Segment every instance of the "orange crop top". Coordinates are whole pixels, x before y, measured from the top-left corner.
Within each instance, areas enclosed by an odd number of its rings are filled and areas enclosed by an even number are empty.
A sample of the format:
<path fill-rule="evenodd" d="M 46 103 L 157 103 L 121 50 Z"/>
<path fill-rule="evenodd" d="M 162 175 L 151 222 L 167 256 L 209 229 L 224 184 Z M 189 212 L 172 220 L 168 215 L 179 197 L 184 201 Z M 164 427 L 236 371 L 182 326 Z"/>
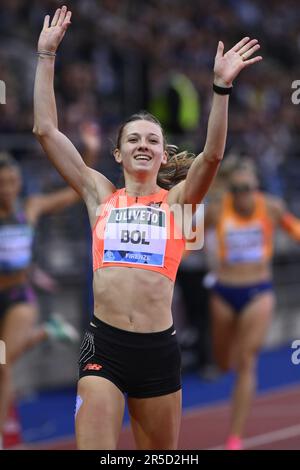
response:
<path fill-rule="evenodd" d="M 93 270 L 113 266 L 138 268 L 158 272 L 174 281 L 184 248 L 185 242 L 180 230 L 175 226 L 173 214 L 166 202 L 168 191 L 163 189 L 153 195 L 135 197 L 126 195 L 125 187 L 113 193 L 102 205 L 100 213 L 93 230 Z"/>
<path fill-rule="evenodd" d="M 273 249 L 273 224 L 267 212 L 266 201 L 262 193 L 257 192 L 255 195 L 255 208 L 251 216 L 246 218 L 241 216 L 234 210 L 232 197 L 231 194 L 226 194 L 223 199 L 220 217 L 217 226 L 217 235 L 219 259 L 224 262 L 229 264 L 246 263 L 253 263 L 265 261 L 269 261 L 272 255 Z"/>

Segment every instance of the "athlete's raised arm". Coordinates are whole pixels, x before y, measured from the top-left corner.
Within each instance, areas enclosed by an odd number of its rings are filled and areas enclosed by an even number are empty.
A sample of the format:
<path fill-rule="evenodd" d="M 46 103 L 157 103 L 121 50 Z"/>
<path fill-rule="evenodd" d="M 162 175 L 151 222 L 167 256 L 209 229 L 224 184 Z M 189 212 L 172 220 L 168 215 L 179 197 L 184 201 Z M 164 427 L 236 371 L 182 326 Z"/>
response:
<path fill-rule="evenodd" d="M 260 47 L 256 39 L 250 40 L 250 37 L 245 37 L 238 43 L 224 54 L 224 45 L 222 41 L 219 42 L 215 58 L 214 71 L 214 94 L 208 124 L 207 135 L 205 145 L 202 153 L 196 157 L 188 172 L 185 182 L 179 183 L 178 188 L 174 187 L 173 191 L 178 190 L 178 201 L 183 204 L 188 203 L 193 204 L 200 203 L 208 190 L 222 160 L 225 148 L 227 133 L 229 95 L 231 91 L 233 81 L 244 68 L 261 60 L 261 56 L 250 58 Z"/>
<path fill-rule="evenodd" d="M 36 73 L 34 92 L 34 127 L 33 131 L 51 161 L 59 172 L 64 178 L 89 204 L 89 210 L 94 205 L 98 204 L 114 190 L 114 185 L 101 174 L 87 166 L 74 146 L 68 138 L 58 130 L 58 124 L 56 104 L 54 90 L 54 65 L 56 51 L 66 32 L 70 24 L 71 16 L 71 11 L 68 11 L 65 5 L 61 9 L 57 9 L 51 22 L 48 14 L 45 18 L 43 28 L 38 41 L 38 61 Z"/>
<path fill-rule="evenodd" d="M 287 208 L 285 202 L 281 199 L 274 196 L 268 195 L 267 200 L 267 205 L 270 213 L 276 225 L 282 229 L 293 239 L 298 242 L 300 242 L 300 219 L 293 215 Z"/>

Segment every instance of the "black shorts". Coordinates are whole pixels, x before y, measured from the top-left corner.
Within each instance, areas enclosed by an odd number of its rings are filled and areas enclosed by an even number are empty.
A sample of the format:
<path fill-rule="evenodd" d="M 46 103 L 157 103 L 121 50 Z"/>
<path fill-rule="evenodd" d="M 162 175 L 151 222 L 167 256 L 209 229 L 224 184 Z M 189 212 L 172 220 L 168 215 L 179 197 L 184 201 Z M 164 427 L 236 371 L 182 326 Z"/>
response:
<path fill-rule="evenodd" d="M 181 360 L 180 351 L 176 336 L 176 332 L 173 326 L 163 332 L 147 333 L 132 332 L 113 327 L 93 316 L 82 342 L 80 350 L 79 365 L 79 378 L 86 376 L 97 376 L 106 378 L 116 385 L 122 392 L 133 398 L 146 398 L 164 395 L 175 392 L 181 389 Z"/>

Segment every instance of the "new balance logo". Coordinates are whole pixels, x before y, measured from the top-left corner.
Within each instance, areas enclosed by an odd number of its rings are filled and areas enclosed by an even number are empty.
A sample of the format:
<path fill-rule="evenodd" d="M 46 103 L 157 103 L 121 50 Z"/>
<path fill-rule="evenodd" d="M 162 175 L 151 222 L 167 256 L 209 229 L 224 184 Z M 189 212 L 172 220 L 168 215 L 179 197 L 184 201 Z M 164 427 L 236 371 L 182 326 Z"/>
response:
<path fill-rule="evenodd" d="M 83 370 L 83 371 L 90 370 L 98 371 L 103 368 L 102 367 L 101 365 L 97 364 L 87 363 L 89 364 L 86 364 Z"/>

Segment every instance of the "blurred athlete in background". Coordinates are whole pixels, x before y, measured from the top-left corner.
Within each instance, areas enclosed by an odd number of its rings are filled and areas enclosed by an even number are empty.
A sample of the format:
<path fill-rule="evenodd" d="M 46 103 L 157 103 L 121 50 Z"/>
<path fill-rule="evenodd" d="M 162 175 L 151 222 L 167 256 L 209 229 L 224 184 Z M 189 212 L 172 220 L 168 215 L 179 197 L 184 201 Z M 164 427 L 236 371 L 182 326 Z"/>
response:
<path fill-rule="evenodd" d="M 233 393 L 230 431 L 226 449 L 242 449 L 242 437 L 251 402 L 255 392 L 257 356 L 263 344 L 271 320 L 275 302 L 272 281 L 271 263 L 273 254 L 274 229 L 280 227 L 296 240 L 300 242 L 300 221 L 288 213 L 282 200 L 260 192 L 254 166 L 242 161 L 232 169 L 228 179 L 228 190 L 221 197 L 208 205 L 205 218 L 205 228 L 215 227 L 216 232 L 218 265 L 217 270 L 217 281 L 212 289 L 211 302 L 213 345 L 216 361 L 222 370 L 236 369 L 237 377 Z"/>
<path fill-rule="evenodd" d="M 31 265 L 35 228 L 41 215 L 58 212 L 79 201 L 77 193 L 70 188 L 66 188 L 47 194 L 41 194 L 30 196 L 24 200 L 20 200 L 20 194 L 22 187 L 21 171 L 17 163 L 12 156 L 3 152 L 0 156 L 0 339 L 6 344 L 6 364 L 0 364 L 0 441 L 3 432 L 3 428 L 8 409 L 13 398 L 12 369 L 14 364 L 26 351 L 45 339 L 50 338 L 61 340 L 78 340 L 78 334 L 75 329 L 58 315 L 53 315 L 45 324 L 37 325 L 38 309 L 37 300 L 31 285 L 32 274 Z M 101 144 L 100 136 L 96 126 L 91 123 L 83 123 L 80 129 L 80 134 L 84 147 L 83 152 L 85 160 L 93 165 Z M 33 273 L 34 283 L 41 283 L 43 287 L 51 286 L 51 279 L 39 272 L 34 267 Z"/>

